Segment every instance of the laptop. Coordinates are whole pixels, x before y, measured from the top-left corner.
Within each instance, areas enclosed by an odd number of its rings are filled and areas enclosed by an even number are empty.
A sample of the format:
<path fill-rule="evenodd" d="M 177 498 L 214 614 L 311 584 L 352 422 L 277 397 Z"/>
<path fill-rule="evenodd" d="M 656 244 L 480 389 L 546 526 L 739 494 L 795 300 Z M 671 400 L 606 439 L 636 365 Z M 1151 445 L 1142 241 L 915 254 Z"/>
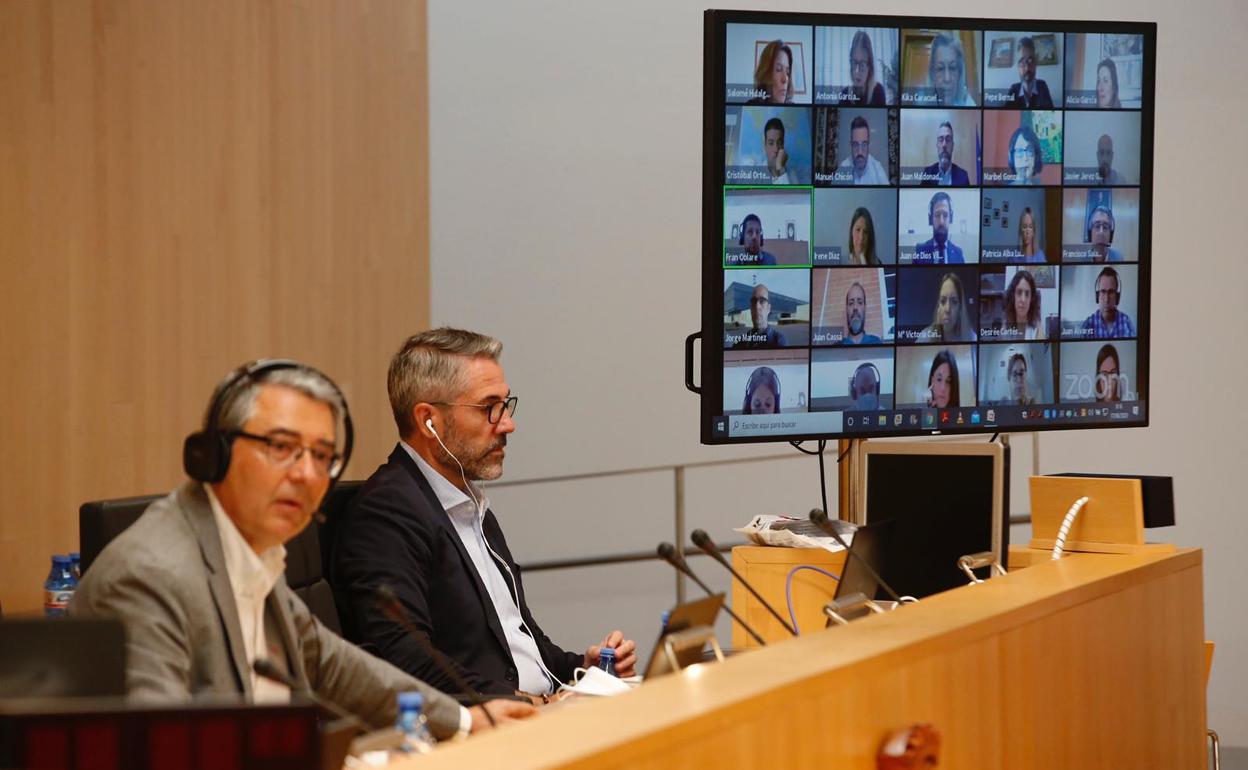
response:
<path fill-rule="evenodd" d="M 858 593 L 874 601 L 881 588 L 879 581 L 863 563 L 864 561 L 880 576 L 886 571 L 889 540 L 893 525 L 891 520 L 860 526 L 855 530 L 834 596 L 834 601 L 841 601 Z M 869 608 L 864 607 L 842 616 L 849 620 L 869 614 Z"/>
<path fill-rule="evenodd" d="M 126 652 L 124 631 L 121 623 L 115 619 L 55 618 L 0 620 L 0 699 L 15 698 L 80 696 L 89 697 L 125 695 Z"/>

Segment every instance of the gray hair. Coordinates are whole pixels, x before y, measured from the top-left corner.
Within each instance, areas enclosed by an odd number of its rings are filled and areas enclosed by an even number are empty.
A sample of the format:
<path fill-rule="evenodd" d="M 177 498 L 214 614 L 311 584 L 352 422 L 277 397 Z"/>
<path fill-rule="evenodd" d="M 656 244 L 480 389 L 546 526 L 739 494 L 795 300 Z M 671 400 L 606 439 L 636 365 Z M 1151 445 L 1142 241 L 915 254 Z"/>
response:
<path fill-rule="evenodd" d="M 411 412 L 417 404 L 451 400 L 468 387 L 464 365 L 469 358 L 484 358 L 496 361 L 501 354 L 502 344 L 499 340 L 479 333 L 448 327 L 441 327 L 418 333 L 407 339 L 391 360 L 387 382 L 389 399 L 400 436 L 408 436 L 415 428 Z"/>
<path fill-rule="evenodd" d="M 947 47 L 954 51 L 960 72 L 955 99 L 960 99 L 966 94 L 967 85 L 966 58 L 962 44 L 954 32 L 942 32 L 935 36 L 930 45 L 928 82 L 929 86 L 934 85 L 935 54 L 939 49 Z"/>
<path fill-rule="evenodd" d="M 257 397 L 263 385 L 278 385 L 295 390 L 330 407 L 336 431 L 346 408 L 343 399 L 335 385 L 323 374 L 314 368 L 300 365 L 291 368 L 272 369 L 245 379 L 241 385 L 235 385 L 225 396 L 225 400 L 220 410 L 217 428 L 223 433 L 241 430 L 247 421 L 254 417 Z M 210 429 L 211 408 L 211 402 L 205 413 L 205 430 Z M 236 377 L 236 373 L 231 373 L 218 387 L 213 396 L 230 380 Z"/>

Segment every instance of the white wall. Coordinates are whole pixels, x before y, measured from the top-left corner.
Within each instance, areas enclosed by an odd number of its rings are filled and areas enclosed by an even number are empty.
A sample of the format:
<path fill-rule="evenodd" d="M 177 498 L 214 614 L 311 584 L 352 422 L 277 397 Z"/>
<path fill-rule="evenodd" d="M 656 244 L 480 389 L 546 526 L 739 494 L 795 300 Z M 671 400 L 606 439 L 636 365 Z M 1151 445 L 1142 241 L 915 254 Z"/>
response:
<path fill-rule="evenodd" d="M 703 2 L 680 1 L 495 3 L 436 0 L 429 7 L 433 320 L 495 333 L 505 339 L 504 365 L 521 405 L 505 480 L 781 453 L 795 459 L 690 472 L 686 481 L 690 527 L 703 526 L 723 540 L 754 512 L 805 511 L 818 500 L 816 465 L 786 447 L 711 449 L 698 445 L 697 399 L 682 388 L 682 338 L 699 326 Z M 1180 525 L 1157 536 L 1205 549 L 1206 632 L 1218 645 L 1210 694 L 1210 722 L 1228 744 L 1248 745 L 1248 628 L 1241 591 L 1248 524 L 1241 488 L 1248 420 L 1234 384 L 1248 379 L 1241 343 L 1247 326 L 1238 310 L 1245 291 L 1240 204 L 1248 166 L 1239 147 L 1248 115 L 1242 80 L 1247 67 L 1248 5 L 1239 0 L 1178 4 L 1156 0 L 1049 0 L 1042 11 L 1053 18 L 1156 20 L 1160 23 L 1155 217 L 1153 427 L 1141 430 L 1044 434 L 1041 469 L 1154 473 L 1175 475 Z M 648 548 L 671 535 L 672 476 L 657 473 L 596 482 L 500 488 L 491 493 L 520 560 Z M 674 582 L 659 564 L 536 575 L 527 580 L 539 618 L 567 647 L 585 646 L 614 619 L 648 647 Z M 1024 479 L 1032 461 L 1025 438 L 1015 456 L 1014 508 L 1027 510 Z M 946 9 L 953 15 L 990 16 L 1004 12 L 1000 2 L 959 0 Z M 753 1 L 757 9 L 826 11 L 826 3 Z M 928 14 L 930 2 L 894 0 L 890 12 Z M 854 0 L 837 8 L 845 13 L 876 13 L 879 4 Z M 727 586 L 703 560 L 694 565 Z"/>

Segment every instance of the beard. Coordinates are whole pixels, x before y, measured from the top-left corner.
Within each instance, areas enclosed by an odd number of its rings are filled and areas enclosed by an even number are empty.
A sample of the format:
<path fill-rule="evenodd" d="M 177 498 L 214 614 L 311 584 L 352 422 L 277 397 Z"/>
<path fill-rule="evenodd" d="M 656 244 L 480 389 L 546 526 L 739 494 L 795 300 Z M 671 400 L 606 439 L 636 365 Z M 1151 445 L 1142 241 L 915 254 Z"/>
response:
<path fill-rule="evenodd" d="M 502 475 L 503 465 L 503 458 L 491 453 L 506 446 L 506 435 L 497 436 L 483 445 L 467 441 L 456 432 L 454 421 L 448 421 L 445 447 L 439 445 L 437 450 L 440 460 L 449 466 L 462 467 L 463 474 L 468 481 L 488 481 L 497 479 Z"/>
<path fill-rule="evenodd" d="M 849 320 L 849 325 L 850 333 L 855 336 L 863 332 L 863 317 L 859 314 L 852 314 Z"/>

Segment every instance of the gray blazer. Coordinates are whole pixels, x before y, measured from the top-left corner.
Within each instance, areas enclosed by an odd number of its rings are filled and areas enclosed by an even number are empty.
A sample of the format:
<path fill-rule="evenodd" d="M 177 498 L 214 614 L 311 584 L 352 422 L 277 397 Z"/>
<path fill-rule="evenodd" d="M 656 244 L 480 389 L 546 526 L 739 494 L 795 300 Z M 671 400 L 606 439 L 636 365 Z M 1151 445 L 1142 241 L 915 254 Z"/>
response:
<path fill-rule="evenodd" d="M 132 697 L 150 700 L 188 701 L 198 696 L 234 694 L 250 698 L 252 689 L 238 613 L 226 568 L 219 534 L 205 489 L 191 481 L 153 505 L 128 529 L 107 546 L 89 568 L 68 607 L 71 615 L 117 617 L 125 626 L 127 638 L 127 688 Z M 266 611 L 277 622 L 296 682 L 380 728 L 395 722 L 397 691 L 418 690 L 425 695 L 425 713 L 434 736 L 442 739 L 457 733 L 461 711 L 457 701 L 342 639 L 322 625 L 281 578 L 267 597 Z"/>

